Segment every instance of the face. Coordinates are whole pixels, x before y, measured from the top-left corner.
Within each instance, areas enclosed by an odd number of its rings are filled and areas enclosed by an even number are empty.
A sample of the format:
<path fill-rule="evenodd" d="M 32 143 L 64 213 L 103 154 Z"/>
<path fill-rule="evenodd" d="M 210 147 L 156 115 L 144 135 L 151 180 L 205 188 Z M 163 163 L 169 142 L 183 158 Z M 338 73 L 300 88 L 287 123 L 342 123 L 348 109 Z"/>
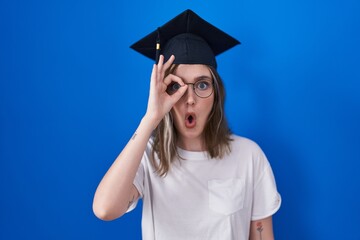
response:
<path fill-rule="evenodd" d="M 189 150 L 203 150 L 203 132 L 214 102 L 214 92 L 209 96 L 205 98 L 199 97 L 195 92 L 193 87 L 197 88 L 197 93 L 201 96 L 205 92 L 207 87 L 214 88 L 211 84 L 213 79 L 209 69 L 206 65 L 194 64 L 180 64 L 174 73 L 174 74 L 182 79 L 189 86 L 187 92 L 182 97 L 174 106 L 171 112 L 174 120 L 174 125 L 177 130 L 179 139 L 178 140 L 179 147 Z"/>

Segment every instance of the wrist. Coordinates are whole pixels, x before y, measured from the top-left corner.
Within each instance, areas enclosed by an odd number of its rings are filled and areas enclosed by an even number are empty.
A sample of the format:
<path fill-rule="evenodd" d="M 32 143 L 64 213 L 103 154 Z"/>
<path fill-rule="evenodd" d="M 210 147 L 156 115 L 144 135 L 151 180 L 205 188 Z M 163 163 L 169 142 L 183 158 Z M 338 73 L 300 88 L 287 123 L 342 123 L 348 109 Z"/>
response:
<path fill-rule="evenodd" d="M 152 129 L 150 130 L 155 130 L 155 129 L 159 124 L 162 119 L 157 118 L 152 115 L 151 115 L 147 113 L 143 116 L 143 117 L 141 121 L 143 123 L 149 127 Z"/>

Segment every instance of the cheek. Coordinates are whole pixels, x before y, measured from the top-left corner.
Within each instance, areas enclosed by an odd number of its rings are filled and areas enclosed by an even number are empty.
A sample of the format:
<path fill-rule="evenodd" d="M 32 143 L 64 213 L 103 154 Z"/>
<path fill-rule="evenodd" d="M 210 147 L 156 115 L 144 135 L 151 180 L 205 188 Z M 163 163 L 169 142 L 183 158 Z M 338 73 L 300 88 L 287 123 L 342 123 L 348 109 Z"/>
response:
<path fill-rule="evenodd" d="M 180 120 L 180 118 L 179 109 L 174 106 L 172 110 L 171 109 L 171 113 L 175 127 L 178 128 Z"/>
<path fill-rule="evenodd" d="M 206 99 L 207 100 L 204 104 L 204 113 L 208 115 L 209 115 L 213 107 L 214 103 L 214 97 L 210 97 L 212 98 Z"/>

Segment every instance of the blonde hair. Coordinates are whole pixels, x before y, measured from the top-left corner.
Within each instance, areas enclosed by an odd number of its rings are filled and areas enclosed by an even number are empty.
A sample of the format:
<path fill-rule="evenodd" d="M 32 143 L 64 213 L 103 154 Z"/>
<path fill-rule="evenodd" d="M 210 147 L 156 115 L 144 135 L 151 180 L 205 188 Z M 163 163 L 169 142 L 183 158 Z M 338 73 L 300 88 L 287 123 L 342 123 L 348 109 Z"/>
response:
<path fill-rule="evenodd" d="M 204 140 L 208 155 L 212 158 L 221 158 L 230 151 L 231 132 L 228 126 L 224 113 L 225 90 L 221 79 L 215 68 L 208 66 L 213 79 L 214 87 L 214 101 L 213 106 L 204 129 Z M 173 122 L 171 112 L 167 113 L 153 133 L 154 140 L 153 144 L 152 157 L 151 161 L 159 176 L 165 176 L 169 170 L 172 162 L 173 162 L 177 153 L 177 132 Z M 178 66 L 177 64 L 173 64 L 166 74 L 167 75 L 175 72 Z M 155 153 L 159 159 L 159 164 L 155 160 Z"/>

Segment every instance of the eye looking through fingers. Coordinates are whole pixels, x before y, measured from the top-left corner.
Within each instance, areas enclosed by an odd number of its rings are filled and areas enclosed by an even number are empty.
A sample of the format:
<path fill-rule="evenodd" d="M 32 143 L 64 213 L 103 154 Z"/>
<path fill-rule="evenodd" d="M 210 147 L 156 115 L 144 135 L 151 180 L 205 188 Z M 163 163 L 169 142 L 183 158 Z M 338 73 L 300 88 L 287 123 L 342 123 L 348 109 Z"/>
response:
<path fill-rule="evenodd" d="M 179 88 L 180 90 L 181 85 L 179 83 L 175 82 L 171 82 L 168 86 L 166 90 L 166 92 L 170 95 L 174 94 Z"/>

